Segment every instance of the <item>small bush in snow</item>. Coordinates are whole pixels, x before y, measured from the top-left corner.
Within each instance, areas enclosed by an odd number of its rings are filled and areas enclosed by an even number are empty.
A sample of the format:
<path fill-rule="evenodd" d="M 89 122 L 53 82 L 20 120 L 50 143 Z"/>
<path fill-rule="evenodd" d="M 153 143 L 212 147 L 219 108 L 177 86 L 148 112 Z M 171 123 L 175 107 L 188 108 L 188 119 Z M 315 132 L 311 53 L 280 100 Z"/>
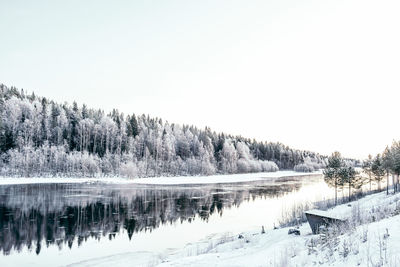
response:
<path fill-rule="evenodd" d="M 311 172 L 315 171 L 314 167 L 305 163 L 301 163 L 303 164 L 299 164 L 294 167 L 294 170 L 297 172 Z"/>
<path fill-rule="evenodd" d="M 125 177 L 132 178 L 137 176 L 138 172 L 136 165 L 132 162 L 128 162 L 121 165 L 121 175 Z"/>
<path fill-rule="evenodd" d="M 362 238 L 362 242 L 364 243 L 368 241 L 368 225 L 364 225 L 366 226 L 363 226 Z"/>
<path fill-rule="evenodd" d="M 348 243 L 345 239 L 342 243 L 342 248 L 340 252 L 338 253 L 344 258 L 346 258 L 350 252 L 350 248 Z"/>
<path fill-rule="evenodd" d="M 298 164 L 294 166 L 294 170 L 298 172 L 312 172 L 324 167 L 324 165 L 323 163 L 319 163 L 312 159 L 308 157 L 306 157 L 303 163 Z"/>

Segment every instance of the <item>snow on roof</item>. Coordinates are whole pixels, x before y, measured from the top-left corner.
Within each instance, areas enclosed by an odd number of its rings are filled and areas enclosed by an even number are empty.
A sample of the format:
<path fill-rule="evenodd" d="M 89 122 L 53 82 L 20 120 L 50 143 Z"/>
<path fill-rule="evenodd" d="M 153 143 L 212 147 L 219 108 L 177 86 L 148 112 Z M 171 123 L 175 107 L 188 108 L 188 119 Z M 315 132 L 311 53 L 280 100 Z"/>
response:
<path fill-rule="evenodd" d="M 309 214 L 324 217 L 326 217 L 339 220 L 345 220 L 344 216 L 338 215 L 340 214 L 335 214 L 332 212 L 326 211 L 315 209 L 307 211 L 304 213 Z"/>

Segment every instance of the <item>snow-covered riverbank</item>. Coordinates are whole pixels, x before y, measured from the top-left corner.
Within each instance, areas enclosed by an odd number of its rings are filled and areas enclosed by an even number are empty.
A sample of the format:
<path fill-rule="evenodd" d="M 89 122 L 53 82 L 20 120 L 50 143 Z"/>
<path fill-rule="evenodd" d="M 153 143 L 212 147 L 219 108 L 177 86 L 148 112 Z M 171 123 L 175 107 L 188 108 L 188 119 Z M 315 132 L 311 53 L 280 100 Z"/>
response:
<path fill-rule="evenodd" d="M 23 184 L 61 183 L 98 183 L 131 184 L 167 185 L 192 184 L 207 184 L 224 183 L 247 182 L 272 178 L 276 178 L 297 176 L 314 175 L 321 174 L 321 172 L 305 173 L 290 171 L 278 171 L 276 172 L 254 173 L 223 175 L 201 176 L 190 176 L 168 177 L 162 177 L 140 178 L 130 179 L 118 177 L 108 178 L 103 177 L 95 178 L 76 178 L 54 177 L 45 178 L 33 177 L 26 178 L 22 177 L 13 178 L 7 177 L 0 177 L 0 185 Z"/>
<path fill-rule="evenodd" d="M 387 266 L 391 267 L 400 266 L 400 194 L 388 196 L 384 192 L 367 196 L 357 201 L 338 206 L 328 211 L 332 214 L 338 214 L 349 218 L 352 223 L 349 228 L 341 229 L 341 233 L 331 232 L 327 234 L 313 235 L 307 222 L 302 224 L 298 227 L 300 235 L 287 235 L 290 227 L 273 230 L 267 230 L 263 235 L 260 228 L 248 232 L 240 233 L 220 233 L 195 243 L 187 244 L 183 249 L 172 251 L 157 255 L 129 253 L 79 262 L 72 266 L 107 266 L 111 264 L 115 266 L 158 266 L 162 267 L 179 266 L 275 266 L 279 267 L 302 266 Z"/>
<path fill-rule="evenodd" d="M 305 223 L 299 226 L 301 235 L 287 235 L 290 228 L 285 228 L 273 230 L 268 230 L 265 234 L 261 234 L 261 229 L 256 229 L 251 232 L 242 233 L 243 238 L 227 233 L 220 237 L 189 245 L 181 251 L 165 257 L 157 266 L 283 266 L 394 266 L 400 266 L 400 194 L 387 196 L 384 192 L 367 196 L 357 201 L 338 206 L 328 212 L 334 214 L 347 215 L 354 224 L 350 228 L 339 234 L 312 235 L 309 225 Z"/>

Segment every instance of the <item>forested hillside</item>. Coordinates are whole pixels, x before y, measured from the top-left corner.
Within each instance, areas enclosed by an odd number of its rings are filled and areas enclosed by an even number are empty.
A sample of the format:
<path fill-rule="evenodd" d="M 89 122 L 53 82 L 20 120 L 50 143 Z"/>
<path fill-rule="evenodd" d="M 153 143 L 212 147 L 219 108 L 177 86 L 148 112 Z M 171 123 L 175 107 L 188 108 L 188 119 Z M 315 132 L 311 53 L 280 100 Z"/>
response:
<path fill-rule="evenodd" d="M 311 170 L 323 166 L 325 158 L 316 153 L 292 149 L 280 143 L 259 142 L 242 137 L 213 132 L 210 128 L 200 129 L 193 126 L 173 124 L 158 118 L 141 115 L 130 114 L 126 116 L 115 109 L 107 115 L 103 110 L 90 109 L 85 105 L 79 106 L 74 102 L 72 106 L 66 103 L 61 104 L 45 98 L 26 93 L 22 90 L 0 84 L 0 105 L 1 123 L 0 127 L 1 175 L 6 176 L 115 176 L 142 177 L 168 175 L 202 175 L 270 171 L 295 168 Z"/>

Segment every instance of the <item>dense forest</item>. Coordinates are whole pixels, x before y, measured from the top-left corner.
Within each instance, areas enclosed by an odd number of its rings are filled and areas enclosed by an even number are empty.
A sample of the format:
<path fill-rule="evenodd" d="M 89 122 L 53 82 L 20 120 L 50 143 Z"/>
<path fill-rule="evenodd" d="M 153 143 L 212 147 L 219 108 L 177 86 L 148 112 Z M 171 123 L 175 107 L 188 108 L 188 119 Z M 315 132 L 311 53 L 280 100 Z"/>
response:
<path fill-rule="evenodd" d="M 67 103 L 60 104 L 42 97 L 0 84 L 0 158 L 1 176 L 114 176 L 137 177 L 185 175 L 206 175 L 217 174 L 276 171 L 280 169 L 295 169 L 299 171 L 311 171 L 325 165 L 326 157 L 313 152 L 292 149 L 280 143 L 262 142 L 238 136 L 214 132 L 209 128 L 199 129 L 194 126 L 180 125 L 143 115 L 130 114 L 126 116 L 115 109 L 108 114 L 101 110 L 90 109 L 85 105 L 79 107 L 75 101 L 71 106 Z"/>

